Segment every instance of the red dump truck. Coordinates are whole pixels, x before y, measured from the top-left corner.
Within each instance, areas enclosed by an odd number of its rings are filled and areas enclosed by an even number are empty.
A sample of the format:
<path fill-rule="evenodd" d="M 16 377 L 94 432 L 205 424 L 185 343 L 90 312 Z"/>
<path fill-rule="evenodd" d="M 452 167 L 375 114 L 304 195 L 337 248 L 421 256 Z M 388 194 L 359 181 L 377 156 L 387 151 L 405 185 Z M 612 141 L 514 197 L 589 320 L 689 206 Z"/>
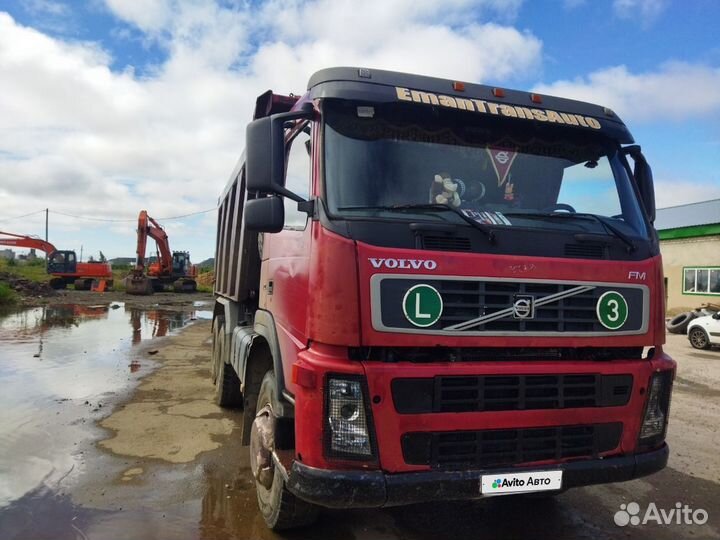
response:
<path fill-rule="evenodd" d="M 280 530 L 312 523 L 320 507 L 358 508 L 531 492 L 553 495 L 577 486 L 623 481 L 654 473 L 665 466 L 669 455 L 665 439 L 675 363 L 664 351 L 663 271 L 654 222 L 655 208 L 651 169 L 623 122 L 609 108 L 557 97 L 449 80 L 360 68 L 331 68 L 312 75 L 304 96 L 261 94 L 247 132 L 246 149 L 221 196 L 217 234 L 212 370 L 219 405 L 244 407 L 242 441 L 248 446 L 259 506 L 269 527 Z"/>

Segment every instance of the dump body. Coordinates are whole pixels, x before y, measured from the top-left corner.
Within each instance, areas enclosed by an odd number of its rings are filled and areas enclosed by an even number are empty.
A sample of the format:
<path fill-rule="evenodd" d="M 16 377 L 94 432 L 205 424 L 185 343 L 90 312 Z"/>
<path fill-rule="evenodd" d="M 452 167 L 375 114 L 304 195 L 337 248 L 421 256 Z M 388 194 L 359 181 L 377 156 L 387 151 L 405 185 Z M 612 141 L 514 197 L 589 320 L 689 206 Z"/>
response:
<path fill-rule="evenodd" d="M 248 134 L 248 146 L 221 197 L 217 233 L 214 373 L 232 370 L 230 381 L 245 398 L 244 442 L 266 429 L 254 421 L 263 372 L 272 371 L 276 387 L 270 408 L 282 433 L 266 451 L 287 477 L 283 488 L 303 501 L 330 507 L 372 507 L 451 498 L 476 498 L 499 493 L 496 480 L 509 480 L 508 493 L 540 489 L 557 491 L 580 485 L 627 480 L 663 469 L 669 453 L 664 440 L 675 363 L 664 352 L 664 301 L 650 168 L 619 117 L 604 107 L 560 98 L 405 74 L 350 68 L 335 68 L 315 73 L 303 98 L 261 95 Z M 255 143 L 267 131 L 269 150 Z"/>

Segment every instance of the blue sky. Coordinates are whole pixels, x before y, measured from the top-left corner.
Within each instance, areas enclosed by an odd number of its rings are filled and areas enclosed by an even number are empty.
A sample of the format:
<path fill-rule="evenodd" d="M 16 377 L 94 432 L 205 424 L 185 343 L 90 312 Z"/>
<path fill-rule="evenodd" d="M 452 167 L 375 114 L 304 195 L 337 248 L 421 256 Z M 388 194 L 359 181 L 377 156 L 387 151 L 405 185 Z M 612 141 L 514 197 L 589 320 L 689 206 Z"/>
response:
<path fill-rule="evenodd" d="M 313 71 L 333 65 L 362 65 L 538 91 L 597 102 L 613 108 L 623 117 L 653 165 L 660 207 L 720 197 L 720 46 L 716 40 L 720 2 L 709 0 L 567 0 L 545 1 L 499 0 L 381 0 L 246 1 L 98 0 L 65 2 L 58 0 L 20 0 L 0 2 L 0 119 L 0 198 L 3 202 L 0 230 L 44 235 L 44 214 L 11 218 L 50 207 L 51 240 L 59 247 L 115 256 L 134 255 L 134 220 L 141 207 L 160 219 L 212 209 L 243 146 L 245 124 L 250 117 L 255 96 L 266 90 L 301 93 Z M 197 262 L 214 254 L 215 216 L 213 212 L 165 222 L 174 249 L 189 249 Z M 61 214 L 81 215 L 96 220 L 72 218 Z"/>

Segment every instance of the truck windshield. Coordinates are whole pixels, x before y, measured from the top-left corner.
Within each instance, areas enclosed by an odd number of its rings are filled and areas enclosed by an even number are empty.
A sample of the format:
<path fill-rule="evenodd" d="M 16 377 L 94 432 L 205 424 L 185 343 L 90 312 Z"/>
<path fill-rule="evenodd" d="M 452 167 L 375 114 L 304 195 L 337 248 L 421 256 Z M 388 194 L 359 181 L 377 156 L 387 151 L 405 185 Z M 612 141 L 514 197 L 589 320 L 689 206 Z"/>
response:
<path fill-rule="evenodd" d="M 324 105 L 325 127 L 325 186 L 330 214 L 350 219 L 444 220 L 462 224 L 466 220 L 456 212 L 437 212 L 431 205 L 446 204 L 478 222 L 494 227 L 552 228 L 647 239 L 647 228 L 617 143 L 585 128 L 549 125 L 503 118 L 480 116 L 463 111 L 443 110 L 431 106 L 400 104 L 365 104 L 327 100 Z"/>

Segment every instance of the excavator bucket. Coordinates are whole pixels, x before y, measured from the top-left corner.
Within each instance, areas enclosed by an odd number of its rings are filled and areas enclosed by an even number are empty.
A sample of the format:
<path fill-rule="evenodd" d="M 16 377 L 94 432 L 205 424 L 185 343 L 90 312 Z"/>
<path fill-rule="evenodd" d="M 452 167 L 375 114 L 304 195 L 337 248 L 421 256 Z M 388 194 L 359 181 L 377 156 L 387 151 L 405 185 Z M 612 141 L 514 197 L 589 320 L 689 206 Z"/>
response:
<path fill-rule="evenodd" d="M 124 279 L 124 283 L 127 294 L 136 295 L 150 295 L 154 292 L 151 279 L 144 275 L 134 275 L 130 274 Z"/>

